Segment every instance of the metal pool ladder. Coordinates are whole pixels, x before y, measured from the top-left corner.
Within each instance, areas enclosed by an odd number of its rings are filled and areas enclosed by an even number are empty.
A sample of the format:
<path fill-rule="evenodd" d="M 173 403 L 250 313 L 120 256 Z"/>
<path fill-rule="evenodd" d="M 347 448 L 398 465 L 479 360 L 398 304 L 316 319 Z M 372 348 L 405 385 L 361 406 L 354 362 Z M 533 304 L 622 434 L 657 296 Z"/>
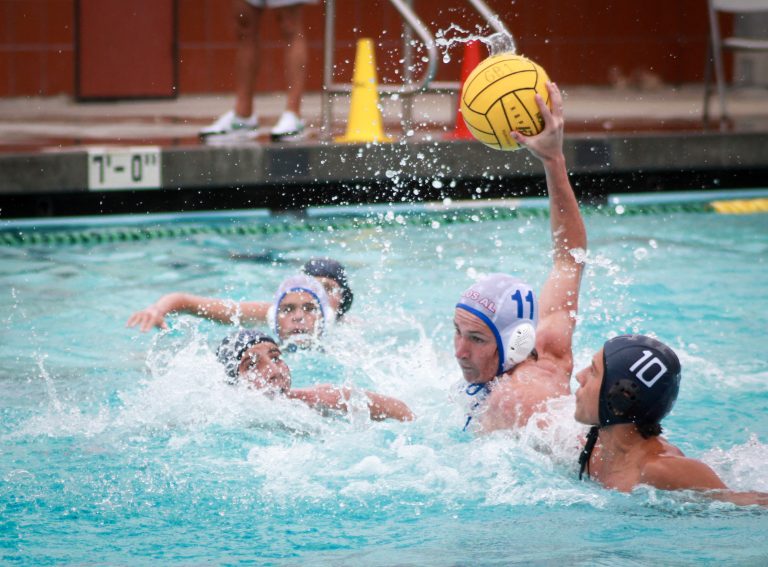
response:
<path fill-rule="evenodd" d="M 403 98 L 403 126 L 407 128 L 412 123 L 413 107 L 413 96 L 420 93 L 431 92 L 455 93 L 462 87 L 459 81 L 438 82 L 434 81 L 437 71 L 439 54 L 432 34 L 413 9 L 414 0 L 389 0 L 404 20 L 403 47 L 403 84 L 378 85 L 378 94 L 397 94 Z M 326 139 L 330 138 L 333 115 L 332 103 L 334 94 L 351 93 L 352 85 L 345 83 L 334 83 L 333 78 L 335 43 L 335 30 L 336 0 L 325 0 L 325 11 L 324 65 L 323 76 L 322 109 L 322 137 Z M 498 17 L 483 0 L 466 0 L 497 33 L 512 36 Z M 419 81 L 413 81 L 413 35 L 414 31 L 426 49 L 428 59 L 425 72 Z"/>

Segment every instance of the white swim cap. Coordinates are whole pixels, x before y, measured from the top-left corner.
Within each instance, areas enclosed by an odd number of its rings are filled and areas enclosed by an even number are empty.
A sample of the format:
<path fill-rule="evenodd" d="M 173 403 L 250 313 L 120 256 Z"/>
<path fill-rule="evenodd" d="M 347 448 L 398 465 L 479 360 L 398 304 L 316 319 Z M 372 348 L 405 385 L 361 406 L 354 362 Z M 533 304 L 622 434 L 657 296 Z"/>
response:
<path fill-rule="evenodd" d="M 330 326 L 335 322 L 335 315 L 334 311 L 330 306 L 328 295 L 321 283 L 313 277 L 302 274 L 287 277 L 279 286 L 275 294 L 273 303 L 268 312 L 268 317 L 270 326 L 279 338 L 279 331 L 277 323 L 277 314 L 280 304 L 288 293 L 297 292 L 304 292 L 310 294 L 318 304 L 320 311 L 319 326 L 316 330 L 316 334 L 319 336 Z"/>
<path fill-rule="evenodd" d="M 535 347 L 536 335 L 535 330 L 538 319 L 538 305 L 531 287 L 517 278 L 505 274 L 495 273 L 469 287 L 463 294 L 456 307 L 468 311 L 483 321 L 493 333 L 496 340 L 499 359 L 497 377 L 528 357 Z"/>

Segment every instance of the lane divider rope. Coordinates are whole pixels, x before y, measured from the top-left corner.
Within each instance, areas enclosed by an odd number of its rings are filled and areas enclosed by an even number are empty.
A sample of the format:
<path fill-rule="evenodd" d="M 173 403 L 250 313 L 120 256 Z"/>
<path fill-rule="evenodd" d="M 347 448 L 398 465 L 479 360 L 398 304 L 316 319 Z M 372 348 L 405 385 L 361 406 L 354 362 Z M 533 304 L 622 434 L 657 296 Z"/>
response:
<path fill-rule="evenodd" d="M 379 227 L 399 227 L 404 225 L 427 226 L 479 222 L 548 217 L 549 213 L 547 208 L 495 208 L 438 210 L 428 211 L 373 213 L 363 216 L 343 216 L 325 219 L 321 217 L 285 220 L 276 219 L 255 221 L 201 224 L 185 224 L 167 223 L 162 225 L 121 227 L 99 227 L 80 229 L 38 229 L 32 228 L 0 230 L 0 246 L 71 245 L 93 245 L 120 242 L 138 242 L 163 238 L 181 238 L 210 235 L 232 236 L 245 235 L 266 235 L 290 232 L 328 232 Z M 583 206 L 582 213 L 586 215 L 629 216 L 683 213 L 700 213 L 721 212 L 714 203 L 702 202 L 685 203 L 631 204 Z"/>

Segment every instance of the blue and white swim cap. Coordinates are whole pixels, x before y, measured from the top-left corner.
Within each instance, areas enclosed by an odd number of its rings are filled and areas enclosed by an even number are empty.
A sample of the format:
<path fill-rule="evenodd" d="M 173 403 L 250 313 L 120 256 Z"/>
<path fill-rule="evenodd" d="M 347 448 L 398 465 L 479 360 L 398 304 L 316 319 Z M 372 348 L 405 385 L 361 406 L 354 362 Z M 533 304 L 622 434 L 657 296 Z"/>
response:
<path fill-rule="evenodd" d="M 517 278 L 506 274 L 494 273 L 470 286 L 463 294 L 456 307 L 465 310 L 481 319 L 491 330 L 496 340 L 499 360 L 497 376 L 502 374 L 526 359 L 535 347 L 536 337 L 535 331 L 538 320 L 538 304 L 531 287 Z"/>
<path fill-rule="evenodd" d="M 268 317 L 270 326 L 278 336 L 280 336 L 277 321 L 277 312 L 281 303 L 288 293 L 297 292 L 305 292 L 312 296 L 317 303 L 320 310 L 319 327 L 315 329 L 315 334 L 319 336 L 330 326 L 335 322 L 335 316 L 334 311 L 330 306 L 328 295 L 321 283 L 313 277 L 302 274 L 287 277 L 279 286 L 275 294 L 273 305 L 269 308 Z"/>

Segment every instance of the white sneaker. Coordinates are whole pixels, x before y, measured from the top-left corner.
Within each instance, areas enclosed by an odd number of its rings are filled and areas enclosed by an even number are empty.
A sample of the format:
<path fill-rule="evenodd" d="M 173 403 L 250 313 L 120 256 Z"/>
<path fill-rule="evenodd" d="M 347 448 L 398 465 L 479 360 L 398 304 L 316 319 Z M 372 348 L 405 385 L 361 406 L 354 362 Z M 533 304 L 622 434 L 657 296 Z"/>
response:
<path fill-rule="evenodd" d="M 200 130 L 198 134 L 202 137 L 240 132 L 246 132 L 256 130 L 259 125 L 257 116 L 253 115 L 247 118 L 237 116 L 234 111 L 228 111 L 210 125 Z"/>
<path fill-rule="evenodd" d="M 303 132 L 305 125 L 303 121 L 292 111 L 284 111 L 276 125 L 271 129 L 270 133 L 272 141 L 278 141 L 283 139 L 287 139 L 298 136 Z"/>

